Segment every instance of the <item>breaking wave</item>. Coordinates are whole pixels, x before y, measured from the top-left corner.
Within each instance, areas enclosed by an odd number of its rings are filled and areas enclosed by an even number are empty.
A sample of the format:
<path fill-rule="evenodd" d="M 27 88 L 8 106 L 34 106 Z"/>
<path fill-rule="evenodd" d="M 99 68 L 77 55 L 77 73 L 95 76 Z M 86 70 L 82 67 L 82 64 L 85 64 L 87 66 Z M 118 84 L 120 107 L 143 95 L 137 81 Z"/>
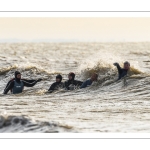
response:
<path fill-rule="evenodd" d="M 37 132 L 50 133 L 67 132 L 71 131 L 74 132 L 71 126 L 63 125 L 58 124 L 53 122 L 45 122 L 33 121 L 30 119 L 23 116 L 7 116 L 9 117 L 0 116 L 0 133 L 8 132 L 6 133 L 15 132 L 15 133 L 22 132 L 20 133 L 26 132 L 24 133 L 31 132 Z"/>

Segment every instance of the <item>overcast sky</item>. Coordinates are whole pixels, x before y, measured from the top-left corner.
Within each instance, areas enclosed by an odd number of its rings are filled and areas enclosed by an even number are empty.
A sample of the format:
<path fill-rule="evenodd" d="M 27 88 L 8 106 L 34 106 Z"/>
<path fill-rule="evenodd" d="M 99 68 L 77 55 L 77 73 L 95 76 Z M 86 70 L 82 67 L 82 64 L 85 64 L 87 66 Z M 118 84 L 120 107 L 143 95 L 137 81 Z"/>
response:
<path fill-rule="evenodd" d="M 150 41 L 150 18 L 0 18 L 0 41 L 11 41 L 15 40 L 34 41 L 44 41 L 48 42 L 55 41 L 85 41 L 108 42 L 131 41 Z"/>

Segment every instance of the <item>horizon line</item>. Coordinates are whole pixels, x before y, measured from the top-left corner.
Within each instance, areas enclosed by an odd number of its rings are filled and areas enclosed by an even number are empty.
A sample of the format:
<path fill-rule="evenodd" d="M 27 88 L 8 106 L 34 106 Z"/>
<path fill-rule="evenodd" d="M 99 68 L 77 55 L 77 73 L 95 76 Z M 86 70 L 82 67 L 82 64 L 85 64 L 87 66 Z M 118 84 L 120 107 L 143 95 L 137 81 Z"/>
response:
<path fill-rule="evenodd" d="M 88 40 L 84 39 L 86 40 L 82 39 L 84 40 L 74 38 L 70 39 L 61 39 L 63 38 L 58 39 L 60 38 L 56 39 L 49 38 L 37 39 L 39 38 L 35 39 L 28 39 L 30 40 L 26 39 L 12 38 L 5 39 L 7 38 L 3 39 L 0 39 L 0 43 L 128 43 L 126 42 L 131 43 L 139 43 L 137 42 L 143 43 L 150 42 L 150 40 L 129 40 L 125 39 L 119 40 L 113 39 L 115 40 L 111 39 L 105 40 L 106 39 L 102 40 L 93 40 L 95 39 Z"/>

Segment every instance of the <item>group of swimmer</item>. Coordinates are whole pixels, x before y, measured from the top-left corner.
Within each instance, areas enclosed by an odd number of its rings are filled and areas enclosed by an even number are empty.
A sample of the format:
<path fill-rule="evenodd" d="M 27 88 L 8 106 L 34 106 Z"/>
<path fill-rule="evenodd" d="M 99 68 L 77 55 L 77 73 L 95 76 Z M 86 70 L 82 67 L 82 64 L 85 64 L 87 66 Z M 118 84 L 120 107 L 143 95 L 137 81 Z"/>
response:
<path fill-rule="evenodd" d="M 75 86 L 81 88 L 79 89 L 85 88 L 89 86 L 95 81 L 97 81 L 98 77 L 98 75 L 97 73 L 93 73 L 90 79 L 87 79 L 87 80 L 83 82 L 81 81 L 75 80 L 75 74 L 72 72 L 70 72 L 68 76 L 68 80 L 63 83 L 62 80 L 62 76 L 60 74 L 56 76 L 56 82 L 53 83 L 48 90 L 50 93 L 61 88 L 63 88 L 67 90 L 71 90 Z M 38 82 L 42 81 L 42 79 L 33 80 L 29 80 L 21 78 L 21 73 L 18 71 L 15 72 L 15 77 L 8 82 L 5 89 L 4 90 L 3 94 L 7 94 L 10 90 L 12 94 L 18 94 L 23 92 L 24 86 L 28 87 L 32 87 Z M 127 60 L 124 64 L 123 68 L 120 67 L 119 63 L 114 63 L 113 65 L 117 67 L 118 73 L 118 80 L 119 80 L 125 76 L 126 76 L 130 68 L 130 64 Z"/>

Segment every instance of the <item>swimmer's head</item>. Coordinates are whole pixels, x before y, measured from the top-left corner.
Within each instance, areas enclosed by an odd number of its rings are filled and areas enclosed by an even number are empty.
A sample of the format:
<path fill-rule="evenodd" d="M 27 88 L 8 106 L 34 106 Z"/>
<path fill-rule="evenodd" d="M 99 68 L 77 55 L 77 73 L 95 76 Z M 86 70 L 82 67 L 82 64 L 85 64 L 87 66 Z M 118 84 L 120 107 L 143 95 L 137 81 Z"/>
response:
<path fill-rule="evenodd" d="M 75 76 L 76 75 L 72 72 L 70 72 L 68 76 L 69 81 L 70 80 L 74 80 Z"/>
<path fill-rule="evenodd" d="M 124 69 L 129 70 L 130 68 L 130 63 L 127 61 L 125 61 L 124 64 Z"/>
<path fill-rule="evenodd" d="M 56 82 L 61 82 L 62 80 L 62 76 L 60 74 L 56 76 Z"/>
<path fill-rule="evenodd" d="M 93 81 L 97 81 L 98 75 L 97 73 L 93 73 L 91 77 L 92 82 Z"/>
<path fill-rule="evenodd" d="M 16 71 L 15 74 L 15 79 L 21 79 L 21 73 L 18 71 Z"/>

